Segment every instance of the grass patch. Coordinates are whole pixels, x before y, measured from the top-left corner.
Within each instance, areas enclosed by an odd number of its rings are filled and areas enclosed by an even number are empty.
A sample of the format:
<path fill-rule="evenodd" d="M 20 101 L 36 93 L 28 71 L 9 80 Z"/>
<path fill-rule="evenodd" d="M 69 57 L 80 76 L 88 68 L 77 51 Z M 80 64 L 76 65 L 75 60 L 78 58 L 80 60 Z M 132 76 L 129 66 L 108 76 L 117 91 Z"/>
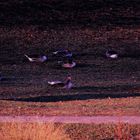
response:
<path fill-rule="evenodd" d="M 21 122 L 13 122 L 9 123 L 5 122 L 1 122 L 0 125 L 0 138 L 3 140 L 124 140 L 137 139 L 139 138 L 140 130 L 140 125 L 131 125 L 122 123 L 114 124 L 97 124 L 99 125 L 91 124 L 57 124 L 38 122 L 27 123 Z"/>
<path fill-rule="evenodd" d="M 0 123 L 0 139 L 5 140 L 70 140 L 68 136 L 65 132 L 62 125 L 57 126 L 51 123 L 47 124 L 41 123 L 42 122 L 32 123 L 16 123 L 12 122 L 10 123 Z"/>
<path fill-rule="evenodd" d="M 55 102 L 30 102 L 12 101 L 0 100 L 0 115 L 40 115 L 40 116 L 44 115 L 51 116 L 55 115 L 59 115 L 68 116 L 66 115 L 75 116 L 79 116 L 83 115 L 84 116 L 103 115 L 107 115 L 122 116 L 126 115 L 133 116 L 131 115 L 138 116 L 140 115 L 140 97 L 129 97 L 127 98 L 115 98 L 97 99 L 83 100 L 67 101 L 61 102 L 63 101 Z"/>
<path fill-rule="evenodd" d="M 74 139 L 91 140 L 131 140 L 129 139 L 138 137 L 138 134 L 140 134 L 140 126 L 138 125 L 132 125 L 121 123 L 117 123 L 119 124 L 101 124 L 97 125 L 93 124 L 88 125 L 84 124 L 69 124 L 65 127 L 67 127 L 67 131 L 69 131 L 70 138 L 74 140 Z"/>

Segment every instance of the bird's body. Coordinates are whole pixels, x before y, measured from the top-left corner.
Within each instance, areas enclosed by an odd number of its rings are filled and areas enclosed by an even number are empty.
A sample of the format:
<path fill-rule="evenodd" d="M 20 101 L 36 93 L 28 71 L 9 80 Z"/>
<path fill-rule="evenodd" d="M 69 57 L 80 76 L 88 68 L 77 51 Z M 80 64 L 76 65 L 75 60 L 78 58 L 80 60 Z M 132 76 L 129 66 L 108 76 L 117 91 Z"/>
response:
<path fill-rule="evenodd" d="M 109 58 L 114 59 L 118 58 L 118 53 L 114 51 L 106 51 L 106 57 Z"/>
<path fill-rule="evenodd" d="M 67 68 L 72 68 L 76 66 L 76 62 L 71 62 L 73 63 L 66 63 L 62 64 L 62 67 Z"/>
<path fill-rule="evenodd" d="M 63 61 L 61 62 L 61 66 L 64 68 L 72 68 L 76 66 L 76 62 L 73 61 L 72 57 L 68 57 Z"/>
<path fill-rule="evenodd" d="M 58 56 L 65 57 L 72 57 L 72 55 L 73 55 L 71 51 L 67 50 L 60 50 L 53 52 L 53 54 Z"/>
<path fill-rule="evenodd" d="M 65 84 L 61 82 L 63 81 L 48 81 L 48 84 L 52 85 L 61 84 L 59 85 L 63 84 L 61 85 Z"/>
<path fill-rule="evenodd" d="M 26 58 L 31 62 L 38 62 L 42 63 L 46 61 L 47 60 L 47 56 L 43 55 L 38 57 L 36 57 L 25 55 Z"/>
<path fill-rule="evenodd" d="M 66 82 L 58 81 L 48 81 L 48 84 L 54 87 L 64 88 L 67 89 L 71 89 L 73 84 L 72 85 L 71 78 L 72 77 L 68 77 Z"/>

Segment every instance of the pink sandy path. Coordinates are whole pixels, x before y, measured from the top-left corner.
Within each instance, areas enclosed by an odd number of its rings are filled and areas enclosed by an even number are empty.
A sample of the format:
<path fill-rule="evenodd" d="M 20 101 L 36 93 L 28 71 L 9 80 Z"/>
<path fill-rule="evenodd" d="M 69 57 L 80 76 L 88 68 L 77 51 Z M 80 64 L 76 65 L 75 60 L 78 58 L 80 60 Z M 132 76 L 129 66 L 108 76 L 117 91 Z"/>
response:
<path fill-rule="evenodd" d="M 52 122 L 57 123 L 55 122 L 64 123 L 87 123 L 85 124 L 93 123 L 97 124 L 104 123 L 116 123 L 120 122 L 132 124 L 140 124 L 140 116 L 76 116 L 78 117 L 72 116 L 0 116 L 0 122 Z"/>

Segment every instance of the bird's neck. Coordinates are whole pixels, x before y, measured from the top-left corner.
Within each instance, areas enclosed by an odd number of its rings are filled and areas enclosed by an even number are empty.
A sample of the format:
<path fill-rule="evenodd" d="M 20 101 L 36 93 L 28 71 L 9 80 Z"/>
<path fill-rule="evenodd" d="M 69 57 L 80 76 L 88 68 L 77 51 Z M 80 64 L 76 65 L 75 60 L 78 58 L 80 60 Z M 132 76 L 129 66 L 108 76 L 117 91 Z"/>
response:
<path fill-rule="evenodd" d="M 69 78 L 66 82 L 66 85 L 68 85 L 71 81 Z"/>

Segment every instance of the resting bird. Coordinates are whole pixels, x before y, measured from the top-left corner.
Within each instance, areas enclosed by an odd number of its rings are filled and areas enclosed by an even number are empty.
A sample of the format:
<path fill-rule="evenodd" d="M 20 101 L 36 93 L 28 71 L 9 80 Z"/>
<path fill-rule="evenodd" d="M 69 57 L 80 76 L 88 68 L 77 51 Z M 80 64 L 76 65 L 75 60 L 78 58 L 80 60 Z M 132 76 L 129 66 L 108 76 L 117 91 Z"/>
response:
<path fill-rule="evenodd" d="M 113 59 L 119 58 L 118 57 L 118 53 L 114 51 L 106 51 L 106 57 Z"/>
<path fill-rule="evenodd" d="M 72 68 L 76 66 L 76 61 L 75 63 L 72 59 L 68 59 L 68 62 L 64 63 L 62 63 L 62 67 L 67 68 Z"/>
<path fill-rule="evenodd" d="M 52 53 L 55 55 L 56 55 L 64 57 L 72 57 L 72 55 L 73 55 L 71 51 L 67 50 L 59 50 Z"/>
<path fill-rule="evenodd" d="M 71 89 L 73 85 L 71 81 L 71 77 L 70 76 L 68 77 L 66 82 L 58 81 L 48 81 L 48 84 L 54 87 L 64 88 L 67 89 Z"/>
<path fill-rule="evenodd" d="M 31 62 L 38 62 L 42 63 L 46 61 L 47 60 L 47 56 L 44 55 L 36 57 L 33 56 L 29 56 L 25 54 L 25 57 Z"/>

